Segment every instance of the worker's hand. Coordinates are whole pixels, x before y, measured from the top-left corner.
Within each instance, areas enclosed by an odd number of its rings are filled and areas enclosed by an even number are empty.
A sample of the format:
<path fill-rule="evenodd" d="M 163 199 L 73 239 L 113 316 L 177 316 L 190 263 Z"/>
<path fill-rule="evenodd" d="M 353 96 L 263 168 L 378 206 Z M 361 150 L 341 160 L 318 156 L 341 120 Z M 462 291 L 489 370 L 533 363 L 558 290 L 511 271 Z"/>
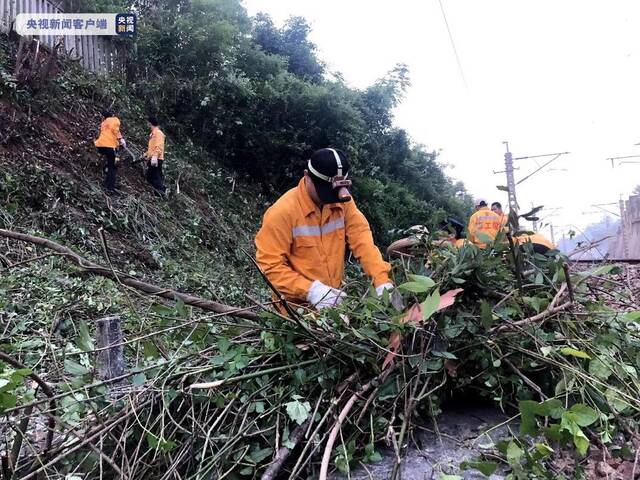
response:
<path fill-rule="evenodd" d="M 126 142 L 124 138 L 120 138 L 120 144 L 124 147 L 126 147 Z"/>
<path fill-rule="evenodd" d="M 154 155 L 153 157 L 152 155 L 150 162 L 151 166 L 156 167 L 158 164 L 158 157 Z"/>
<path fill-rule="evenodd" d="M 392 290 L 394 287 L 393 283 L 387 282 L 376 287 L 376 293 L 378 297 L 382 297 L 383 294 L 385 290 Z"/>
<path fill-rule="evenodd" d="M 329 307 L 334 307 L 340 304 L 346 296 L 346 293 L 339 289 L 328 286 L 317 280 L 314 280 L 307 295 L 307 301 L 314 307 L 319 310 Z"/>

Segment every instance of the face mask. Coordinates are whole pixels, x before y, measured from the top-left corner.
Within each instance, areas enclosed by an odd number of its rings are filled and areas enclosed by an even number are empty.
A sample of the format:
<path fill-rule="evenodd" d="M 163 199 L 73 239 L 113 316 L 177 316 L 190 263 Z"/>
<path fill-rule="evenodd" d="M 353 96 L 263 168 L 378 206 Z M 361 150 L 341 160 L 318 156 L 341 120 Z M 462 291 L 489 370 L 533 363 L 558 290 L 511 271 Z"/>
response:
<path fill-rule="evenodd" d="M 338 201 L 342 203 L 347 202 L 351 200 L 351 195 L 348 189 L 352 185 L 352 181 L 342 176 L 336 176 L 332 178 L 332 185 L 333 189 L 338 191 Z"/>

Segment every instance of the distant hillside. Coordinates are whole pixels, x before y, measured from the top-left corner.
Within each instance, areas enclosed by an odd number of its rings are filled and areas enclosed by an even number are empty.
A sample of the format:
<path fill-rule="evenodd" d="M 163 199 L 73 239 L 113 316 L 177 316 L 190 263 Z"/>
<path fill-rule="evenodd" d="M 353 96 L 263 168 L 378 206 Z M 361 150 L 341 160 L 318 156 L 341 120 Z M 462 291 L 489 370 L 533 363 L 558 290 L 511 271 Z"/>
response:
<path fill-rule="evenodd" d="M 606 215 L 600 222 L 589 225 L 581 232 L 577 232 L 572 238 L 566 237 L 562 238 L 558 243 L 560 250 L 567 254 L 587 245 L 591 242 L 594 242 L 607 237 L 611 237 L 598 244 L 597 247 L 581 255 L 581 258 L 601 258 L 606 255 L 619 227 L 619 221 L 612 218 Z"/>

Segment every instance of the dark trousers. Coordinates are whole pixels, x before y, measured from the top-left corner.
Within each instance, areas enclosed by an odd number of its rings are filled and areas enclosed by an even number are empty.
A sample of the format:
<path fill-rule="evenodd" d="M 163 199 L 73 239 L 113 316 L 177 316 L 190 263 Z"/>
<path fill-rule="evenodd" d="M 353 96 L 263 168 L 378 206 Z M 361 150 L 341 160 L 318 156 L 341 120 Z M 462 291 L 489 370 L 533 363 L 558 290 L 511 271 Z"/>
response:
<path fill-rule="evenodd" d="M 163 160 L 158 160 L 158 165 L 154 167 L 149 162 L 146 174 L 147 181 L 149 182 L 158 193 L 165 194 L 165 188 L 163 174 L 162 170 Z"/>
<path fill-rule="evenodd" d="M 106 163 L 105 169 L 105 173 L 104 188 L 109 191 L 113 191 L 115 189 L 116 183 L 117 167 L 115 161 L 116 156 L 116 152 L 115 148 L 105 147 L 98 147 L 98 152 L 105 157 Z"/>

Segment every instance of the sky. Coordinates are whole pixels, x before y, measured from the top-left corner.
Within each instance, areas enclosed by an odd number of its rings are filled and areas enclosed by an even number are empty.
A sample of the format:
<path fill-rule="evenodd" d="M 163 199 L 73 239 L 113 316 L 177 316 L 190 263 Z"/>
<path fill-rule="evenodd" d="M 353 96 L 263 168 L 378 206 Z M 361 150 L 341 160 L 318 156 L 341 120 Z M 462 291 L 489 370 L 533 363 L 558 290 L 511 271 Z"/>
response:
<path fill-rule="evenodd" d="M 408 65 L 412 84 L 395 114 L 395 124 L 407 130 L 414 141 L 438 152 L 449 176 L 464 182 L 470 195 L 507 204 L 506 194 L 495 187 L 506 184 L 504 174 L 493 174 L 504 169 L 505 140 L 514 158 L 569 151 L 516 188 L 521 213 L 532 205 L 545 205 L 543 232 L 550 234 L 548 225 L 553 223 L 556 240 L 567 230 L 578 231 L 602 219 L 603 211 L 589 205 L 611 203 L 627 197 L 640 182 L 640 163 L 611 166 L 609 157 L 640 154 L 640 124 L 640 2 L 636 0 L 393 0 L 242 0 L 250 15 L 267 12 L 279 26 L 291 15 L 304 16 L 312 26 L 311 37 L 329 70 L 341 72 L 348 84 L 356 88 L 366 88 L 400 62 Z M 515 161 L 517 182 L 544 163 L 544 158 Z M 617 205 L 603 207 L 618 212 Z"/>

